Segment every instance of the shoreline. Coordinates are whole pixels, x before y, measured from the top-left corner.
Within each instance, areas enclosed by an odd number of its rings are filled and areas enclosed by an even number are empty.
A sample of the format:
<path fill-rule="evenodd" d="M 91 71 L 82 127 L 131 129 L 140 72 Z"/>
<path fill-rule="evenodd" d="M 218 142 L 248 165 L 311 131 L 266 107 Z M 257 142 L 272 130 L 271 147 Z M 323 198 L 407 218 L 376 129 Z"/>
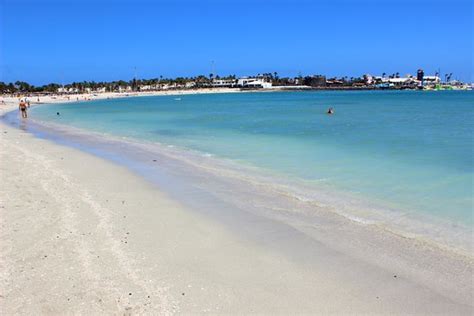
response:
<path fill-rule="evenodd" d="M 296 183 L 297 179 L 288 179 L 284 182 L 279 180 L 283 175 L 271 174 L 269 170 L 262 170 L 256 167 L 242 166 L 225 158 L 218 158 L 193 150 L 158 143 L 125 138 L 86 130 L 49 122 L 43 122 L 32 119 L 33 125 L 28 127 L 28 132 L 37 137 L 51 141 L 60 145 L 79 149 L 84 152 L 103 158 L 128 169 L 133 170 L 133 165 L 138 162 L 148 167 L 146 162 L 138 161 L 126 152 L 140 152 L 146 156 L 155 155 L 163 157 L 162 159 L 178 161 L 182 164 L 178 168 L 189 168 L 190 174 L 195 171 L 207 173 L 212 177 L 238 180 L 242 182 L 239 186 L 254 186 L 256 190 L 263 187 L 267 188 L 271 195 L 278 196 L 282 195 L 298 202 L 302 209 L 296 213 L 303 213 L 310 216 L 313 209 L 321 209 L 325 212 L 342 218 L 357 225 L 369 227 L 376 227 L 377 233 L 391 234 L 403 239 L 408 239 L 415 243 L 432 247 L 470 259 L 474 259 L 473 245 L 470 236 L 472 232 L 472 228 L 450 220 L 422 214 L 408 214 L 400 209 L 393 209 L 379 201 L 374 201 L 352 196 L 349 192 L 337 191 L 330 191 L 326 188 L 305 186 L 301 183 Z M 146 178 L 151 176 L 135 170 L 136 175 Z M 347 206 L 337 200 L 351 200 L 351 206 Z M 396 220 L 403 215 L 403 222 L 395 224 L 392 220 Z M 311 196 L 313 189 L 317 191 L 318 200 Z M 113 156 L 127 158 L 114 161 Z M 432 234 L 425 232 L 428 225 Z M 110 147 L 103 151 L 102 146 Z M 214 189 L 208 188 L 209 192 Z M 184 176 L 183 181 L 187 182 Z M 153 179 L 148 180 L 153 183 Z"/>
<path fill-rule="evenodd" d="M 186 90 L 170 90 L 135 92 L 127 92 L 129 93 L 119 92 L 91 93 L 71 94 L 54 94 L 38 96 L 37 95 L 29 96 L 26 94 L 17 94 L 16 96 L 6 95 L 0 95 L 0 114 L 3 114 L 8 111 L 18 107 L 19 100 L 23 98 L 29 99 L 32 105 L 50 104 L 65 103 L 84 102 L 96 100 L 137 97 L 156 96 L 166 96 L 198 94 L 229 93 L 244 93 L 249 91 L 243 91 L 239 89 L 227 88 L 218 88 L 214 89 Z"/>
<path fill-rule="evenodd" d="M 54 93 L 45 95 L 30 93 L 17 93 L 13 96 L 12 94 L 0 94 L 0 106 L 9 106 L 13 105 L 17 106 L 20 98 L 29 98 L 32 105 L 60 103 L 81 102 L 87 101 L 108 99 L 151 96 L 166 96 L 182 95 L 205 94 L 236 93 L 254 93 L 277 92 L 301 92 L 310 91 L 317 92 L 346 91 L 350 92 L 359 91 L 400 91 L 404 92 L 409 91 L 433 92 L 438 90 L 383 89 L 361 88 L 323 88 L 319 87 L 305 88 L 294 88 L 280 87 L 276 87 L 265 89 L 251 89 L 229 88 L 208 88 L 194 89 L 172 90 L 141 91 L 129 92 L 106 92 L 76 93 L 72 94 L 64 93 Z M 471 90 L 452 90 L 455 91 L 473 91 Z M 40 101 L 36 100 L 40 97 Z M 445 92 L 450 90 L 444 90 Z"/>
<path fill-rule="evenodd" d="M 45 179 L 34 175 L 35 168 L 20 169 L 23 177 L 15 178 L 14 170 L 2 168 L 2 178 L 19 184 L 27 178 L 34 191 L 35 183 L 58 178 L 76 179 L 74 183 L 89 193 L 82 195 L 80 202 L 74 202 L 77 194 L 70 190 L 69 195 L 54 191 L 65 204 L 84 203 L 83 210 L 94 210 L 99 225 L 98 229 L 117 250 L 123 246 L 123 237 L 112 236 L 119 217 L 112 209 L 106 212 L 109 217 L 101 217 L 105 195 L 113 195 L 111 187 L 131 181 L 139 190 L 132 185 L 121 189 L 121 194 L 128 194 L 127 203 L 136 199 L 144 191 L 149 195 L 142 197 L 148 204 L 137 203 L 125 216 L 136 222 L 136 233 L 140 242 L 135 244 L 134 250 L 146 257 L 152 246 L 146 237 L 153 237 L 154 241 L 170 238 L 153 231 L 164 219 L 153 213 L 154 204 L 164 202 L 168 215 L 166 221 L 175 222 L 172 228 L 181 227 L 173 216 L 177 214 L 189 224 L 182 227 L 179 236 L 169 227 L 167 233 L 178 239 L 150 258 L 143 259 L 142 264 L 149 265 L 165 253 L 170 261 L 162 264 L 160 269 L 169 270 L 176 255 L 185 261 L 178 260 L 186 269 L 179 271 L 200 282 L 209 282 L 199 276 L 205 275 L 218 284 L 217 299 L 210 299 L 210 293 L 198 295 L 193 304 L 218 305 L 228 301 L 228 306 L 213 311 L 220 312 L 246 312 L 255 311 L 271 313 L 278 305 L 290 303 L 289 309 L 279 309 L 289 312 L 389 312 L 398 313 L 457 312 L 461 314 L 472 312 L 472 286 L 469 282 L 469 273 L 472 278 L 472 258 L 467 258 L 464 264 L 456 259 L 441 256 L 429 247 L 421 248 L 411 241 L 385 235 L 378 236 L 354 223 L 347 223 L 321 214 L 312 225 L 304 225 L 295 217 L 289 226 L 278 219 L 269 220 L 258 214 L 237 214 L 229 212 L 216 219 L 215 214 L 203 208 L 196 213 L 189 205 L 164 193 L 159 184 L 154 186 L 122 167 L 78 150 L 62 146 L 7 126 L 2 121 L 2 160 L 9 166 L 18 164 L 15 159 L 26 157 L 27 167 L 45 163 L 56 171 Z M 207 247 L 200 244 L 203 240 L 217 247 L 220 252 L 213 248 L 207 265 L 216 259 L 219 264 L 211 264 L 216 270 L 205 272 L 207 268 L 201 260 L 202 253 L 194 253 L 195 257 L 179 251 L 175 254 L 172 245 L 179 241 L 189 245 L 188 251 L 198 244 L 201 251 Z M 15 189 L 6 192 L 8 209 L 12 211 L 14 203 L 19 203 L 26 219 L 17 218 L 17 222 L 25 224 L 35 220 L 34 208 L 15 198 Z M 172 303 L 160 312 L 167 313 L 196 311 L 179 297 L 179 291 L 169 296 Z M 58 207 L 52 207 L 51 213 L 61 218 L 68 217 L 68 227 L 76 225 L 76 220 L 89 221 L 72 208 L 66 217 Z M 223 238 L 215 240 L 203 235 L 193 240 L 188 231 L 195 231 L 196 225 L 209 234 Z M 169 295 L 156 290 L 159 273 L 152 270 L 155 290 L 147 289 L 163 299 Z M 129 253 L 123 250 L 109 255 L 111 261 L 120 256 L 127 262 Z M 255 283 L 250 292 L 240 286 L 242 279 Z M 132 309 L 140 312 L 157 311 L 140 305 L 148 302 L 141 302 Z M 242 297 L 250 300 L 250 310 L 236 304 Z M 247 225 L 245 238 L 239 234 L 240 227 L 235 227 L 236 222 Z M 140 216 L 151 219 L 149 225 L 131 211 L 140 209 Z M 99 272 L 90 278 L 97 279 L 108 273 L 97 266 Z M 297 289 L 287 294 L 278 282 Z M 2 223 L 8 224 L 10 213 L 5 213 L 4 208 L 2 214 Z M 172 287 L 180 281 L 171 275 L 171 282 L 163 287 Z M 95 173 L 102 169 L 111 179 L 104 179 Z M 226 267 L 224 263 L 245 271 L 238 273 Z M 235 287 L 233 295 L 225 285 L 229 281 Z M 30 248 L 15 255 L 25 258 Z M 129 266 L 127 271 L 136 273 L 137 267 Z M 124 269 L 119 265 L 111 265 L 111 270 Z M 346 310 L 338 304 L 341 300 L 347 303 Z M 7 243 L 15 243 L 11 238 L 1 238 Z M 195 265 L 188 266 L 185 262 L 191 258 Z M 25 232 L 25 238 L 35 238 L 31 233 Z M 34 281 L 38 276 L 35 272 L 29 275 Z M 109 305 L 105 311 L 113 311 L 113 303 Z M 261 228 L 268 232 L 268 236 L 262 236 Z M 202 191 L 190 191 L 199 197 Z M 80 175 L 86 172 L 92 180 Z M 92 242 L 88 248 L 97 251 Z M 2 256 L 2 267 L 8 258 Z M 9 310 L 17 310 L 8 302 Z M 264 270 L 254 270 L 254 264 Z M 23 287 L 31 283 L 24 279 Z M 262 304 L 266 300 L 276 305 Z M 89 227 L 94 227 L 94 221 L 90 220 Z M 381 253 L 370 254 L 377 248 Z M 230 273 L 230 277 L 226 276 L 219 271 Z M 285 277 L 277 282 L 282 272 Z M 235 253 L 248 255 L 235 257 Z M 10 230 L 5 236 L 14 235 Z M 232 245 L 227 251 L 224 245 Z M 401 287 L 407 293 L 399 293 Z M 89 161 L 87 167 L 82 161 Z M 255 258 L 249 257 L 249 250 Z M 263 273 L 270 268 L 270 274 Z M 115 208 L 121 204 L 117 200 Z M 65 253 L 64 248 L 57 253 Z M 58 180 L 59 187 L 64 183 Z M 131 281 L 123 280 L 124 285 Z M 327 294 L 335 296 L 328 299 Z M 55 231 L 45 228 L 50 233 Z"/>
<path fill-rule="evenodd" d="M 352 196 L 350 192 L 338 191 L 327 191 L 323 188 L 315 188 L 298 186 L 298 190 L 292 190 L 296 180 L 285 183 L 279 181 L 277 175 L 271 178 L 267 177 L 269 170 L 247 170 L 247 175 L 256 173 L 256 177 L 252 177 L 249 181 L 255 180 L 261 183 L 258 185 L 271 184 L 274 192 L 284 192 L 296 199 L 313 205 L 317 208 L 321 205 L 329 205 L 334 213 L 358 224 L 370 226 L 376 226 L 390 234 L 394 234 L 402 238 L 412 239 L 416 242 L 426 243 L 443 250 L 456 253 L 463 256 L 472 257 L 474 253 L 473 245 L 470 236 L 473 232 L 470 227 L 449 219 L 417 213 L 409 214 L 403 209 L 393 207 L 380 201 L 373 199 Z M 116 146 L 128 145 L 126 143 L 146 145 L 146 141 L 131 139 L 127 140 L 121 137 L 110 135 L 102 135 L 101 133 L 67 127 L 55 123 L 32 120 L 39 125 L 40 134 L 45 131 L 50 135 L 47 139 L 55 141 L 55 134 L 76 135 L 81 135 L 86 138 L 90 136 L 109 139 L 117 144 Z M 221 165 L 222 171 L 231 167 L 231 173 L 240 173 L 234 165 L 222 165 L 212 157 L 203 157 L 207 166 Z M 101 144 L 90 144 L 95 146 L 95 150 L 88 150 L 87 145 L 81 146 L 84 151 L 97 155 Z M 311 189 L 316 189 L 320 191 L 316 200 L 308 194 Z M 194 157 L 188 157 L 186 161 L 201 160 L 200 153 L 196 152 Z M 172 157 L 180 156 L 189 150 L 182 148 L 182 152 L 173 152 Z M 212 91 L 209 93 L 229 93 L 227 87 L 219 90 Z M 343 196 L 343 201 L 350 200 L 352 205 L 348 206 L 338 202 Z M 61 143 L 70 146 L 70 142 L 65 138 Z M 157 143 L 161 149 L 165 149 L 166 145 Z M 140 96 L 156 96 L 146 93 Z M 335 196 L 338 198 L 328 199 L 329 196 Z M 124 153 L 115 152 L 116 156 Z M 43 128 L 50 129 L 49 133 Z M 232 91 L 236 92 L 248 92 L 246 91 Z M 105 95 L 102 99 L 109 98 Z M 125 163 L 119 163 L 126 167 Z M 203 94 L 209 91 L 202 91 Z M 396 225 L 392 220 L 397 221 Z M 163 95 L 159 92 L 158 96 Z M 122 140 L 126 142 L 121 144 Z"/>

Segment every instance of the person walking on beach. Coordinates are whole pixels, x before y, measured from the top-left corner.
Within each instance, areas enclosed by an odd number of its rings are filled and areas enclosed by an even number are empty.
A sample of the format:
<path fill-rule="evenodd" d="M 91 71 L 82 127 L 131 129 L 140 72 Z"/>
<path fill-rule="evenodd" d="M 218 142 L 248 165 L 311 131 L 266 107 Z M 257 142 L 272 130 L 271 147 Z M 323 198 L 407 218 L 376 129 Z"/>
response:
<path fill-rule="evenodd" d="M 21 113 L 22 117 L 23 118 L 27 118 L 27 107 L 26 103 L 22 100 L 21 100 L 19 105 L 19 109 Z"/>

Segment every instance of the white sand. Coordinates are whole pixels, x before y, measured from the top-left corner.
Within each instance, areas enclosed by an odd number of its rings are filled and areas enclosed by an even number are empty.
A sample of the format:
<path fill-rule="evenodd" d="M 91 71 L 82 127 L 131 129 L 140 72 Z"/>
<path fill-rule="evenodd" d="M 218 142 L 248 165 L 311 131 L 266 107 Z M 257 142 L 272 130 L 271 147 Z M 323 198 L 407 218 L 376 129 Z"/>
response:
<path fill-rule="evenodd" d="M 12 107 L 18 107 L 19 99 L 26 99 L 33 105 L 37 104 L 52 103 L 58 103 L 79 102 L 103 99 L 122 98 L 142 96 L 174 95 L 200 94 L 221 93 L 236 93 L 249 92 L 247 91 L 242 91 L 236 88 L 213 88 L 211 89 L 167 90 L 135 92 L 124 92 L 120 93 L 116 92 L 94 93 L 72 94 L 55 94 L 40 96 L 36 96 L 24 94 L 14 95 L 16 96 L 8 95 L 0 95 L 0 113 Z"/>
<path fill-rule="evenodd" d="M 218 221 L 187 209 L 161 192 L 155 187 L 126 169 L 91 155 L 36 138 L 25 132 L 0 124 L 0 309 L 3 314 L 132 314 L 211 313 L 308 314 L 322 313 L 367 314 L 473 314 L 472 261 L 454 266 L 456 271 L 464 266 L 459 279 L 449 273 L 444 262 L 425 262 L 414 257 L 411 273 L 402 267 L 394 274 L 392 268 L 384 268 L 384 261 L 390 261 L 392 252 L 380 253 L 380 265 L 330 244 L 311 241 L 311 255 L 306 261 L 290 257 L 276 247 L 265 247 L 228 230 Z M 417 274 L 440 279 L 432 282 L 410 277 Z M 351 247 L 370 248 L 370 244 L 357 245 L 357 234 Z M 338 240 L 337 232 L 333 232 L 329 239 Z M 417 245 L 408 245 L 415 252 Z"/>

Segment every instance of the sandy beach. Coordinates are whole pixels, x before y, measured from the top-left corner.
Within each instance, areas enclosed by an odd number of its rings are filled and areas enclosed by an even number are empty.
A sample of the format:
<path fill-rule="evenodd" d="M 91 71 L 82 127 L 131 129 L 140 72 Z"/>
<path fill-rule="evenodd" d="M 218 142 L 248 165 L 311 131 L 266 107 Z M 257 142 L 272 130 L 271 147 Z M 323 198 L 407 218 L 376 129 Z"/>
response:
<path fill-rule="evenodd" d="M 229 229 L 227 224 L 202 212 L 196 212 L 166 194 L 160 188 L 129 170 L 102 158 L 40 138 L 0 122 L 0 220 L 2 229 L 0 239 L 0 308 L 3 314 L 198 314 L 203 313 L 238 314 L 407 314 L 472 315 L 474 311 L 473 296 L 473 264 L 472 255 L 446 251 L 337 218 L 322 217 L 318 226 L 292 225 L 255 216 L 246 220 L 252 223 L 253 234 L 239 234 L 240 227 Z M 18 98 L 4 98 L 6 104 L 0 104 L 3 113 L 17 108 Z M 40 103 L 77 101 L 72 95 L 69 100 L 64 97 L 41 97 Z M 79 96 L 86 99 L 125 97 L 121 93 Z M 341 230 L 326 230 L 325 223 L 336 223 Z M 235 92 L 225 89 L 212 92 Z M 37 98 L 30 98 L 34 107 Z"/>
<path fill-rule="evenodd" d="M 210 89 L 205 89 L 169 90 L 150 91 L 132 92 L 115 92 L 93 93 L 69 94 L 30 95 L 29 94 L 7 95 L 0 95 L 1 114 L 10 109 L 17 108 L 20 99 L 25 99 L 30 101 L 31 105 L 58 103 L 80 102 L 105 99 L 124 98 L 133 97 L 148 96 L 171 95 L 203 94 L 216 93 L 231 93 L 244 92 L 237 88 L 214 88 Z"/>

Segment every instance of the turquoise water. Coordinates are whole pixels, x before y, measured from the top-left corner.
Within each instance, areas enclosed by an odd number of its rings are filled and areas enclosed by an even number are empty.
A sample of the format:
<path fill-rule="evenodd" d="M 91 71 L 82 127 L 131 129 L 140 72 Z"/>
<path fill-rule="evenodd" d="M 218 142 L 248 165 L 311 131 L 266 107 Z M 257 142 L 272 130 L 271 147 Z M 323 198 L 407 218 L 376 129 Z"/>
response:
<path fill-rule="evenodd" d="M 194 95 L 126 98 L 57 105 L 51 105 L 34 108 L 30 113 L 33 118 L 139 140 L 152 141 L 198 151 L 220 158 L 227 158 L 244 165 L 254 166 L 283 178 L 288 178 L 318 187 L 345 192 L 407 213 L 431 215 L 471 227 L 473 223 L 473 139 L 474 93 L 470 91 L 425 92 L 421 91 L 364 91 L 344 92 L 286 92 Z M 336 112 L 332 117 L 325 114 L 327 107 L 334 107 Z"/>

